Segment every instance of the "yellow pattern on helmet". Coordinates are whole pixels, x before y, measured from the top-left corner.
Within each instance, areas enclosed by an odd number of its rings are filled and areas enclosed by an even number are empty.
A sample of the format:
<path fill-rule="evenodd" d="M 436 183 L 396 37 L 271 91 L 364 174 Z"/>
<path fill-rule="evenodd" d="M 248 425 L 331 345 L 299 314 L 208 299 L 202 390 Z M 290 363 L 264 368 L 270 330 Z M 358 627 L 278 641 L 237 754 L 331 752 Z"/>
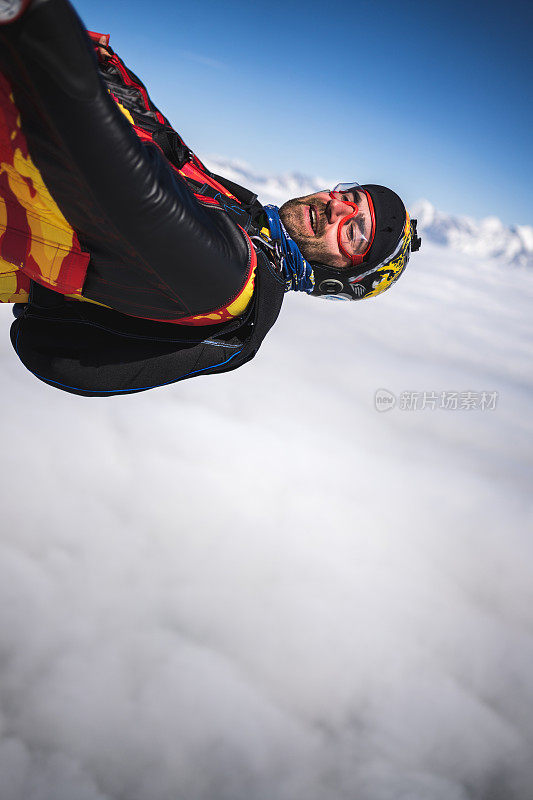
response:
<path fill-rule="evenodd" d="M 375 273 L 376 277 L 372 284 L 372 289 L 363 296 L 366 298 L 373 297 L 381 293 L 390 287 L 400 276 L 404 270 L 409 260 L 411 239 L 411 227 L 409 214 L 406 211 L 406 221 L 402 238 L 397 249 L 390 255 L 386 261 L 376 267 Z"/>

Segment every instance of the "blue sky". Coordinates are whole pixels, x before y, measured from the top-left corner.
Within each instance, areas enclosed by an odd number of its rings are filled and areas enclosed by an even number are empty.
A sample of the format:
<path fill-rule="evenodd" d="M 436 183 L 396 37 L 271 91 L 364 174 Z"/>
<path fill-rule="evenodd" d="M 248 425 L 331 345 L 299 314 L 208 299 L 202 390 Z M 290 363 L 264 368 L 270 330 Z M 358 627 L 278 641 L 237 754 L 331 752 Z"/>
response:
<path fill-rule="evenodd" d="M 236 0 L 184 3 L 153 0 L 147 18 L 147 3 L 138 1 L 81 0 L 76 5 L 87 27 L 112 34 L 111 44 L 148 86 L 151 96 L 201 158 L 210 154 L 242 159 L 258 172 L 296 171 L 329 179 L 384 183 L 396 189 L 410 203 L 425 196 L 443 211 L 480 217 L 494 214 L 507 223 L 533 224 L 533 159 L 531 153 L 533 63 L 528 39 L 533 20 L 530 3 L 431 2 L 360 0 L 356 3 L 278 2 L 262 5 Z"/>

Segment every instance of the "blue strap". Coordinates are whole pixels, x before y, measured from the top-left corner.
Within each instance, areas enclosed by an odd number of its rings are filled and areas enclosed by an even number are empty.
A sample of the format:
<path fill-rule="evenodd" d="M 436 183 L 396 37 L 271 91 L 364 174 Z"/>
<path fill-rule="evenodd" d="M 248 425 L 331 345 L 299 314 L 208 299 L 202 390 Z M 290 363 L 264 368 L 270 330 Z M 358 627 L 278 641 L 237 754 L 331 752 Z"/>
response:
<path fill-rule="evenodd" d="M 289 235 L 280 218 L 278 206 L 273 205 L 267 205 L 263 208 L 268 218 L 271 237 L 279 243 L 281 249 L 283 274 L 286 282 L 286 291 L 292 290 L 312 293 L 315 283 L 313 270 L 311 264 L 305 260 L 296 243 Z"/>

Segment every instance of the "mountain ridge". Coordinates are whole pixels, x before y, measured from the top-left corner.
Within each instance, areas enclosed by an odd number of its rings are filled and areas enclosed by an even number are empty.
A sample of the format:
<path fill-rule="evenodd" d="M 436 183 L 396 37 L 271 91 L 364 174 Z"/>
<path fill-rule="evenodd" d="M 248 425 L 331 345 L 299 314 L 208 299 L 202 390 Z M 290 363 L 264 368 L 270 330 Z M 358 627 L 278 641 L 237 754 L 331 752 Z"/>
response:
<path fill-rule="evenodd" d="M 414 203 L 410 210 L 411 216 L 418 219 L 418 231 L 430 241 L 455 251 L 476 257 L 494 260 L 517 267 L 533 269 L 533 226 L 523 225 L 505 225 L 499 218 L 492 216 L 477 220 L 467 216 L 452 215 L 439 211 L 428 199 L 420 199 Z M 280 205 L 289 198 L 311 194 L 332 184 L 331 180 L 316 176 L 304 175 L 300 173 L 265 174 L 257 173 L 245 162 L 213 156 L 205 158 L 206 165 L 213 171 L 253 190 L 262 202 Z"/>

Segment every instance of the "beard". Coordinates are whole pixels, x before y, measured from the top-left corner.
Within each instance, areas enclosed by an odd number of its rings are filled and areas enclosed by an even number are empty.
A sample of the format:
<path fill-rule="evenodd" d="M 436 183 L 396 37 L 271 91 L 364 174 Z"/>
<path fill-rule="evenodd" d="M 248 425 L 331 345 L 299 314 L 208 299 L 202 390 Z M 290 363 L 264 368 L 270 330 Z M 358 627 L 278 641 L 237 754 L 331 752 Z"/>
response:
<path fill-rule="evenodd" d="M 284 203 L 279 210 L 281 220 L 289 235 L 296 243 L 305 259 L 312 262 L 327 264 L 333 260 L 327 245 L 323 238 L 327 226 L 326 209 L 326 203 L 315 196 L 315 195 L 292 199 Z M 315 207 L 317 216 L 316 233 L 312 234 L 309 230 L 309 203 Z M 331 266 L 339 266 L 332 263 Z"/>

